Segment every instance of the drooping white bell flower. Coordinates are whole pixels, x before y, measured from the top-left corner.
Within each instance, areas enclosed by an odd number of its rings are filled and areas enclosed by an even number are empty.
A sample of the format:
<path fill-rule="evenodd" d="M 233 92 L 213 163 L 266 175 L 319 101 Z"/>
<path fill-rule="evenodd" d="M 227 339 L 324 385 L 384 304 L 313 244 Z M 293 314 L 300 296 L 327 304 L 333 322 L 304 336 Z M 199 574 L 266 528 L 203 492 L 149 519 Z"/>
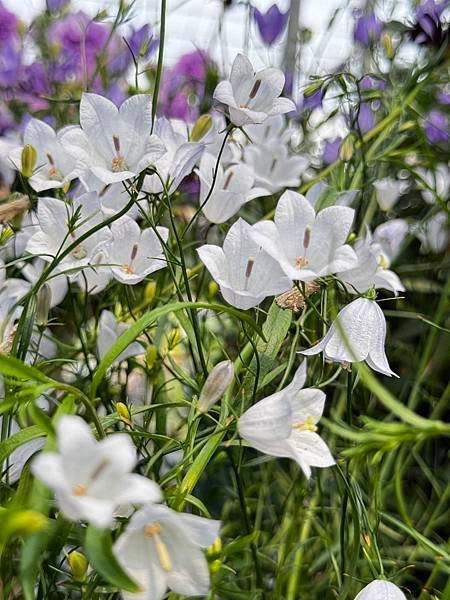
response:
<path fill-rule="evenodd" d="M 33 189 L 38 192 L 51 189 L 61 188 L 78 176 L 76 161 L 70 153 L 63 147 L 62 140 L 64 135 L 74 128 L 70 126 L 62 129 L 57 133 L 46 123 L 37 119 L 31 119 L 24 130 L 24 145 L 30 145 L 36 150 L 36 163 L 32 174 L 28 181 Z M 10 156 L 11 160 L 19 171 L 22 171 L 22 154 L 23 146 L 13 150 Z"/>
<path fill-rule="evenodd" d="M 138 94 L 126 99 L 119 109 L 110 100 L 97 94 L 83 93 L 80 104 L 80 128 L 76 127 L 69 128 L 61 138 L 64 148 L 78 161 L 79 169 L 88 169 L 105 184 L 123 181 L 135 177 L 146 168 L 156 162 L 165 152 L 165 147 L 156 135 L 151 135 L 152 117 L 152 107 L 150 95 Z"/>
<path fill-rule="evenodd" d="M 322 391 L 312 388 L 302 389 L 306 379 L 306 360 L 304 360 L 298 369 L 291 383 L 282 390 L 271 395 L 261 400 L 247 410 L 240 418 L 238 424 L 239 433 L 251 446 L 264 453 L 272 456 L 292 458 L 298 463 L 307 478 L 311 477 L 311 467 L 326 467 L 336 464 L 327 445 L 317 433 L 317 424 L 323 412 L 326 396 Z"/>
<path fill-rule="evenodd" d="M 421 190 L 422 198 L 429 204 L 434 204 L 436 200 L 436 196 L 439 196 L 442 200 L 446 200 L 449 195 L 450 175 L 450 171 L 447 165 L 443 163 L 439 163 L 434 171 L 430 169 L 420 168 L 416 170 L 422 181 L 418 180 L 418 185 Z"/>
<path fill-rule="evenodd" d="M 39 198 L 37 215 L 39 224 L 39 229 L 29 240 L 26 247 L 27 251 L 49 262 L 88 231 L 103 222 L 103 216 L 99 199 L 96 193 L 90 192 L 73 199 L 70 204 L 58 199 L 47 197 Z M 87 272 L 92 269 L 91 264 L 97 269 L 105 268 L 95 261 L 98 252 L 98 245 L 111 239 L 110 229 L 103 227 L 88 237 L 72 250 L 69 255 L 65 257 L 57 267 L 56 271 L 66 271 L 70 278 L 77 281 L 82 281 L 83 271 Z"/>
<path fill-rule="evenodd" d="M 42 452 L 33 460 L 31 468 L 34 475 L 55 492 L 57 505 L 66 518 L 76 521 L 83 520 L 101 528 L 110 527 L 114 520 L 114 512 L 118 506 L 130 503 L 135 504 L 158 502 L 163 498 L 160 489 L 156 483 L 140 475 L 131 472 L 137 461 L 136 450 L 128 434 L 113 434 L 100 441 L 96 440 L 87 423 L 77 416 L 62 416 L 56 427 L 57 432 L 58 452 Z"/>
<path fill-rule="evenodd" d="M 406 597 L 399 587 L 392 583 L 384 580 L 374 580 L 360 591 L 354 600 L 406 600 Z"/>
<path fill-rule="evenodd" d="M 375 301 L 364 298 L 358 298 L 347 305 L 341 310 L 325 336 L 321 341 L 309 349 L 300 352 L 304 355 L 313 355 L 323 352 L 326 359 L 334 362 L 349 363 L 365 361 L 370 368 L 387 376 L 397 376 L 390 368 L 385 352 L 386 322 L 383 312 Z"/>
<path fill-rule="evenodd" d="M 125 323 L 120 323 L 116 318 L 113 313 L 107 310 L 103 310 L 100 316 L 98 329 L 97 342 L 97 352 L 101 361 L 108 351 L 120 335 L 129 329 L 130 325 Z M 123 361 L 130 357 L 143 354 L 144 350 L 139 342 L 134 341 L 122 352 L 116 360 L 116 363 Z"/>
<path fill-rule="evenodd" d="M 410 229 L 421 242 L 420 252 L 424 254 L 431 252 L 434 253 L 439 253 L 444 251 L 448 245 L 450 240 L 448 222 L 448 217 L 446 213 L 442 211 L 436 214 L 426 221 L 419 223 Z"/>
<path fill-rule="evenodd" d="M 158 174 L 146 175 L 143 186 L 143 190 L 152 193 L 161 193 L 163 190 L 163 181 L 170 193 L 174 193 L 184 178 L 191 173 L 201 156 L 204 150 L 204 144 L 188 141 L 187 136 L 176 130 L 173 123 L 164 117 L 160 117 L 155 124 L 154 132 L 159 137 L 166 148 L 166 153 L 156 161 L 155 166 Z"/>
<path fill-rule="evenodd" d="M 212 276 L 219 285 L 223 297 L 231 305 L 241 309 L 248 309 L 257 305 L 268 296 L 273 296 L 288 290 L 291 286 L 290 280 L 285 276 L 275 260 L 271 258 L 251 236 L 252 227 L 242 219 L 238 219 L 230 229 L 223 243 L 223 248 L 213 245 L 205 245 L 197 249 L 200 258 Z"/>
<path fill-rule="evenodd" d="M 241 126 L 250 123 L 262 123 L 268 116 L 287 113 L 296 109 L 295 104 L 287 98 L 280 98 L 285 82 L 285 77 L 281 70 L 274 68 L 267 68 L 255 73 L 249 58 L 239 53 L 233 63 L 230 75 L 230 80 L 220 82 L 214 92 L 214 99 L 228 107 L 230 120 L 235 126 Z"/>
<path fill-rule="evenodd" d="M 404 181 L 400 181 L 391 177 L 387 177 L 382 179 L 375 181 L 373 185 L 375 189 L 376 199 L 381 210 L 388 211 L 392 209 L 402 194 L 404 194 L 408 188 L 408 183 Z"/>
<path fill-rule="evenodd" d="M 373 232 L 373 240 L 378 244 L 382 257 L 384 263 L 388 265 L 395 259 L 406 236 L 409 230 L 409 224 L 403 219 L 393 219 L 379 225 Z"/>
<path fill-rule="evenodd" d="M 210 586 L 210 577 L 207 562 L 202 550 L 212 545 L 219 533 L 221 522 L 185 513 L 179 513 L 163 505 L 150 505 L 142 508 L 132 516 L 126 529 L 114 544 L 113 551 L 121 566 L 140 587 L 141 591 L 135 593 L 121 592 L 124 600 L 162 600 L 168 588 L 181 596 L 203 596 L 207 594 Z"/>
<path fill-rule="evenodd" d="M 112 223 L 111 228 L 112 240 L 108 242 L 106 251 L 113 276 L 117 280 L 124 284 L 133 285 L 138 283 L 150 274 L 166 266 L 166 262 L 161 243 L 155 231 L 149 228 L 142 230 L 132 218 L 124 216 Z M 160 237 L 166 242 L 169 234 L 168 228 L 158 226 L 157 230 Z"/>
<path fill-rule="evenodd" d="M 285 144 L 274 143 L 269 146 L 258 146 L 250 145 L 245 147 L 244 152 L 244 162 L 252 169 L 255 179 L 256 184 L 268 190 L 272 193 L 275 193 L 286 187 L 297 187 L 300 185 L 301 177 L 309 165 L 309 158 L 299 155 L 289 156 L 288 149 Z"/>
<path fill-rule="evenodd" d="M 213 177 L 217 162 L 216 158 L 207 153 L 202 157 L 198 171 L 200 182 L 200 193 L 199 202 L 202 207 L 202 212 L 211 223 L 223 223 L 237 213 L 243 205 L 253 199 L 269 195 L 269 191 L 261 187 L 254 187 L 254 177 L 250 168 L 243 164 L 234 164 L 225 169 L 219 164 L 213 191 L 206 203 L 204 203 L 213 184 Z"/>
<path fill-rule="evenodd" d="M 357 240 L 354 245 L 354 250 L 358 259 L 357 265 L 351 269 L 342 272 L 338 272 L 337 275 L 344 283 L 347 289 L 350 293 L 363 293 L 372 288 L 381 288 L 391 290 L 396 294 L 405 289 L 396 273 L 388 269 L 389 263 L 386 262 L 382 249 L 373 239 L 368 230 L 365 238 Z"/>
<path fill-rule="evenodd" d="M 252 237 L 280 266 L 291 280 L 312 281 L 319 277 L 335 273 L 341 270 L 351 268 L 357 264 L 357 257 L 353 249 L 345 243 L 353 221 L 354 209 L 335 206 L 324 209 L 316 214 L 313 208 L 304 196 L 292 191 L 286 191 L 279 200 L 276 208 L 274 221 L 263 221 L 255 225 L 252 230 Z"/>

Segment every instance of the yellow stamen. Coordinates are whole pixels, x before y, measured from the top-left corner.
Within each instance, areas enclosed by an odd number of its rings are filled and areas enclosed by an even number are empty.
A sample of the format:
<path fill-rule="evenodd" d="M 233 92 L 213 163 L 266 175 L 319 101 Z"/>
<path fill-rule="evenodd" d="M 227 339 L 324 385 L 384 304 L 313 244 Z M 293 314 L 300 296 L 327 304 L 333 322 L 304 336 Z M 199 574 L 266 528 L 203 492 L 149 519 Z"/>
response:
<path fill-rule="evenodd" d="M 148 524 L 144 528 L 144 532 L 147 537 L 154 538 L 156 550 L 160 564 L 164 571 L 168 572 L 172 571 L 172 564 L 167 546 L 160 538 L 161 529 L 161 525 L 157 522 Z"/>
<path fill-rule="evenodd" d="M 297 423 L 293 425 L 293 428 L 302 431 L 309 431 L 316 432 L 318 428 L 317 427 L 314 423 L 313 417 L 308 417 L 305 421 L 304 423 Z"/>
<path fill-rule="evenodd" d="M 121 269 L 125 274 L 130 275 L 135 274 L 136 272 L 134 267 L 130 265 L 122 265 Z"/>
<path fill-rule="evenodd" d="M 82 484 L 78 484 L 74 486 L 72 491 L 74 495 L 79 497 L 84 496 L 87 494 L 87 486 Z"/>
<path fill-rule="evenodd" d="M 296 257 L 295 264 L 296 268 L 300 269 L 306 266 L 308 266 L 309 262 L 309 260 L 305 257 L 301 256 L 297 256 L 299 257 Z"/>
<path fill-rule="evenodd" d="M 111 164 L 111 168 L 113 172 L 119 172 L 123 170 L 124 170 L 124 158 L 121 156 L 117 156 L 112 159 Z"/>

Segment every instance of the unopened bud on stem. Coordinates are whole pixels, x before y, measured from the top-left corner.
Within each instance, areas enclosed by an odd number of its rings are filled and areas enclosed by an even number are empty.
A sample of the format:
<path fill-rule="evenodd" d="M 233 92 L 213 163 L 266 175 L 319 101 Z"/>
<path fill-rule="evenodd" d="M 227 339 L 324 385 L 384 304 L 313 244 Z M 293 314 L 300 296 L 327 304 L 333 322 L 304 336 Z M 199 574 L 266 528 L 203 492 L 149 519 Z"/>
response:
<path fill-rule="evenodd" d="M 86 557 L 81 553 L 77 551 L 72 551 L 67 558 L 68 562 L 72 575 L 73 580 L 79 582 L 83 582 L 86 578 L 87 571 L 88 567 L 88 561 Z"/>
<path fill-rule="evenodd" d="M 191 141 L 196 142 L 200 140 L 210 131 L 212 124 L 212 117 L 206 114 L 200 116 L 195 123 L 192 130 L 190 138 Z"/>
<path fill-rule="evenodd" d="M 36 314 L 36 322 L 39 327 L 46 327 L 48 323 L 48 316 L 51 304 L 52 295 L 51 290 L 49 285 L 45 283 L 40 289 L 37 295 Z"/>
<path fill-rule="evenodd" d="M 207 412 L 212 406 L 218 402 L 223 395 L 233 379 L 234 373 L 233 363 L 229 360 L 226 360 L 219 363 L 213 368 L 204 385 L 200 394 L 198 405 L 198 409 L 202 412 Z"/>
<path fill-rule="evenodd" d="M 37 161 L 37 153 L 35 148 L 31 144 L 26 144 L 23 149 L 21 157 L 22 167 L 22 172 L 21 170 L 23 176 L 29 178 L 32 174 Z"/>

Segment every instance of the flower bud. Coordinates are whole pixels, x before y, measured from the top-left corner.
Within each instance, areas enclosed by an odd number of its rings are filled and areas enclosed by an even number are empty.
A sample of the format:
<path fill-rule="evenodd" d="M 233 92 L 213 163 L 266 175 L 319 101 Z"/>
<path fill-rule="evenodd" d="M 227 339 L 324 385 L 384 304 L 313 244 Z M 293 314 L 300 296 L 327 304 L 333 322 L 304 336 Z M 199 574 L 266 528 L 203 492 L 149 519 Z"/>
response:
<path fill-rule="evenodd" d="M 17 536 L 27 536 L 42 530 L 48 525 L 48 520 L 44 515 L 37 511 L 33 510 L 14 510 L 6 512 L 1 523 L 1 530 L 2 536 L 6 539 Z"/>
<path fill-rule="evenodd" d="M 145 291 L 144 294 L 145 298 L 148 303 L 151 303 L 155 297 L 157 285 L 155 281 L 149 281 L 145 287 Z"/>
<path fill-rule="evenodd" d="M 219 401 L 232 381 L 234 376 L 234 369 L 233 364 L 230 360 L 226 360 L 219 363 L 213 368 L 206 381 L 201 391 L 198 403 L 198 409 L 202 412 L 207 412 L 209 408 Z"/>
<path fill-rule="evenodd" d="M 36 312 L 36 322 L 39 327 L 46 327 L 48 323 L 48 316 L 51 304 L 52 296 L 50 287 L 46 282 L 40 289 L 37 295 Z"/>
<path fill-rule="evenodd" d="M 211 281 L 208 286 L 208 299 L 211 300 L 217 296 L 219 290 L 219 286 L 218 285 L 215 281 Z"/>
<path fill-rule="evenodd" d="M 22 172 L 21 170 L 23 176 L 29 178 L 32 174 L 37 161 L 37 152 L 35 148 L 30 144 L 26 144 L 23 149 L 21 157 L 22 167 Z"/>
<path fill-rule="evenodd" d="M 127 406 L 122 402 L 117 402 L 115 406 L 119 417 L 121 421 L 130 426 L 132 426 L 131 414 Z"/>
<path fill-rule="evenodd" d="M 85 581 L 88 567 L 88 561 L 84 554 L 77 551 L 72 551 L 68 556 L 67 560 L 71 571 L 73 580 L 79 582 Z"/>
<path fill-rule="evenodd" d="M 370 300 L 375 300 L 377 296 L 377 293 L 375 288 L 373 287 L 363 294 L 363 297 Z"/>
<path fill-rule="evenodd" d="M 157 358 L 158 352 L 157 347 L 154 345 L 149 345 L 146 351 L 145 358 L 148 369 L 152 369 L 154 365 Z"/>
<path fill-rule="evenodd" d="M 303 93 L 304 98 L 307 98 L 311 96 L 315 93 L 320 89 L 322 88 L 323 82 L 322 80 L 319 80 L 306 87 Z"/>
<path fill-rule="evenodd" d="M 393 41 L 392 37 L 389 33 L 385 32 L 384 32 L 381 37 L 381 44 L 385 52 L 386 56 L 389 60 L 393 58 L 395 54 L 395 50 Z"/>
<path fill-rule="evenodd" d="M 218 559 L 211 562 L 210 567 L 211 573 L 215 574 L 216 573 L 219 571 L 222 565 L 222 561 Z"/>
<path fill-rule="evenodd" d="M 350 133 L 343 141 L 340 150 L 339 155 L 341 160 L 345 162 L 350 161 L 353 155 L 354 151 L 354 141 L 353 137 Z"/>
<path fill-rule="evenodd" d="M 212 126 L 212 118 L 209 114 L 204 114 L 199 117 L 195 123 L 192 130 L 190 138 L 191 141 L 196 142 L 203 138 L 209 131 Z"/>

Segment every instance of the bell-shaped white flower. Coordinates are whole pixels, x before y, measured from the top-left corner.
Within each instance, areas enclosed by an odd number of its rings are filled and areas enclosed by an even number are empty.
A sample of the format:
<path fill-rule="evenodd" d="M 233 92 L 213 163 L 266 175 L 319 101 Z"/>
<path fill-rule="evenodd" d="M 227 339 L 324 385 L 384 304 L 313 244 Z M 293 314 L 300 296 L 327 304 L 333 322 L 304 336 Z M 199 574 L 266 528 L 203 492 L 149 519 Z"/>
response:
<path fill-rule="evenodd" d="M 431 252 L 434 253 L 439 253 L 444 251 L 448 247 L 450 236 L 449 237 L 448 216 L 445 212 L 440 211 L 426 221 L 418 223 L 410 229 L 421 242 L 420 252 L 424 254 Z"/>
<path fill-rule="evenodd" d="M 390 368 L 385 352 L 386 322 L 383 312 L 375 301 L 364 298 L 358 298 L 347 305 L 341 310 L 324 338 L 310 349 L 302 351 L 301 354 L 308 355 L 313 355 L 323 352 L 326 359 L 334 362 L 349 363 L 365 361 L 369 367 L 387 376 L 397 376 Z"/>
<path fill-rule="evenodd" d="M 354 600 L 406 600 L 406 597 L 399 587 L 392 583 L 384 580 L 374 580 L 360 591 Z"/>
<path fill-rule="evenodd" d="M 392 219 L 378 226 L 373 233 L 373 240 L 377 243 L 381 253 L 383 262 L 388 265 L 395 259 L 409 230 L 409 224 L 403 219 Z"/>
<path fill-rule="evenodd" d="M 170 193 L 175 192 L 183 179 L 191 173 L 201 156 L 204 150 L 204 144 L 188 141 L 187 136 L 183 134 L 175 128 L 173 123 L 164 117 L 157 119 L 154 130 L 155 134 L 160 138 L 166 149 L 166 153 L 155 162 L 155 168 L 159 174 L 147 175 L 144 181 L 143 190 L 152 193 L 159 193 L 163 191 L 163 181 Z"/>
<path fill-rule="evenodd" d="M 381 210 L 388 211 L 392 209 L 402 194 L 404 194 L 408 188 L 408 183 L 404 181 L 400 181 L 391 177 L 387 177 L 383 179 L 375 181 L 373 185 L 374 185 L 377 202 Z"/>
<path fill-rule="evenodd" d="M 272 193 L 275 193 L 286 187 L 298 187 L 301 181 L 301 177 L 309 165 L 309 159 L 302 155 L 289 156 L 287 145 L 274 142 L 269 146 L 260 146 L 250 145 L 244 148 L 244 162 L 252 169 L 255 179 L 256 184 L 268 190 Z"/>
<path fill-rule="evenodd" d="M 97 352 L 101 361 L 108 351 L 122 333 L 129 329 L 130 325 L 125 323 L 120 323 L 116 318 L 113 313 L 107 310 L 103 310 L 100 316 L 98 329 L 97 342 Z M 130 357 L 143 354 L 144 350 L 142 346 L 136 341 L 130 344 L 119 356 L 116 360 L 117 363 L 127 359 Z"/>
<path fill-rule="evenodd" d="M 351 293 L 363 293 L 372 288 L 381 288 L 391 290 L 397 295 L 398 292 L 405 290 L 397 274 L 387 268 L 389 265 L 380 246 L 374 242 L 369 230 L 364 238 L 356 241 L 354 245 L 354 250 L 358 259 L 357 265 L 351 269 L 336 274 L 345 283 L 347 290 Z"/>
<path fill-rule="evenodd" d="M 131 218 L 126 215 L 111 224 L 112 239 L 107 245 L 106 251 L 114 278 L 124 284 L 133 285 L 141 281 L 150 274 L 166 266 L 166 261 L 160 240 L 156 232 L 149 228 L 142 231 L 137 223 Z M 160 237 L 166 242 L 169 234 L 168 228 L 158 226 L 157 230 Z"/>
<path fill-rule="evenodd" d="M 126 99 L 119 109 L 108 99 L 97 94 L 83 93 L 80 104 L 80 128 L 76 127 L 69 128 L 61 138 L 65 148 L 78 162 L 80 168 L 87 168 L 104 183 L 113 183 L 132 178 L 157 161 L 165 152 L 165 147 L 156 135 L 151 135 L 152 117 L 152 107 L 150 95 L 138 94 Z"/>
<path fill-rule="evenodd" d="M 311 477 L 311 467 L 326 467 L 336 464 L 327 445 L 317 433 L 317 424 L 323 412 L 326 397 L 322 391 L 312 388 L 302 389 L 306 379 L 306 360 L 304 360 L 298 369 L 291 383 L 282 390 L 271 395 L 261 400 L 247 410 L 240 418 L 238 424 L 239 433 L 251 446 L 264 453 L 272 456 L 293 458 L 299 465 L 307 478 Z"/>
<path fill-rule="evenodd" d="M 52 308 L 60 304 L 64 299 L 68 290 L 68 285 L 67 278 L 63 275 L 51 276 L 46 282 L 50 292 L 50 302 L 49 307 Z M 28 261 L 21 266 L 21 272 L 28 281 L 33 284 L 37 282 L 43 271 L 46 266 L 46 262 L 42 258 L 38 258 L 33 261 Z"/>
<path fill-rule="evenodd" d="M 130 201 L 130 194 L 122 182 L 106 184 L 97 177 L 89 170 L 85 169 L 80 175 L 80 185 L 76 195 L 81 195 L 85 191 L 97 193 L 101 204 L 103 214 L 105 219 L 115 214 L 123 209 Z M 138 204 L 134 202 L 126 214 L 133 218 L 137 218 L 140 212 Z M 142 191 L 138 196 L 138 200 L 143 197 Z"/>
<path fill-rule="evenodd" d="M 249 58 L 239 53 L 233 63 L 229 81 L 223 81 L 219 83 L 214 92 L 214 99 L 228 107 L 230 120 L 235 126 L 241 126 L 250 123 L 262 123 L 268 116 L 287 113 L 296 109 L 295 104 L 289 99 L 279 97 L 284 87 L 285 78 L 281 70 L 274 68 L 267 68 L 255 73 Z"/>
<path fill-rule="evenodd" d="M 138 593 L 121 592 L 124 600 L 161 600 L 169 589 L 182 596 L 203 596 L 207 594 L 210 586 L 210 577 L 207 562 L 202 549 L 211 546 L 219 534 L 220 522 L 196 516 L 191 514 L 179 513 L 163 505 L 144 506 L 132 516 L 127 527 L 115 544 L 113 550 L 120 565 L 141 588 Z"/>
<path fill-rule="evenodd" d="M 304 196 L 292 191 L 286 191 L 281 197 L 276 207 L 274 222 L 266 221 L 258 223 L 253 227 L 252 238 L 276 261 L 291 280 L 308 281 L 346 269 L 351 268 L 357 264 L 357 258 L 353 249 L 345 243 L 353 221 L 354 210 L 347 207 L 334 206 L 324 209 L 317 214 Z"/>
<path fill-rule="evenodd" d="M 87 424 L 78 416 L 63 416 L 57 423 L 58 452 L 42 452 L 32 462 L 32 473 L 54 492 L 59 509 L 67 519 L 74 520 L 84 520 L 102 529 L 111 526 L 114 520 L 114 512 L 120 505 L 149 503 L 161 501 L 162 496 L 159 486 L 151 480 L 131 472 L 137 461 L 135 448 L 128 434 L 113 434 L 100 441 L 96 440 Z"/>
<path fill-rule="evenodd" d="M 204 205 L 203 204 L 213 184 L 213 177 L 216 166 L 217 159 L 210 154 L 206 153 L 202 157 L 198 171 L 200 182 L 200 191 L 199 204 L 203 205 L 202 212 L 211 223 L 223 223 L 237 213 L 244 204 L 255 198 L 270 195 L 269 191 L 261 187 L 254 187 L 254 177 L 250 168 L 243 164 L 234 164 L 225 169 L 219 164 L 212 194 Z"/>
<path fill-rule="evenodd" d="M 253 228 L 240 218 L 230 229 L 224 241 L 223 248 L 213 245 L 205 245 L 197 249 L 200 258 L 218 284 L 223 297 L 230 304 L 241 309 L 248 309 L 257 305 L 268 296 L 276 295 L 290 289 L 291 283 L 274 260 L 261 248 L 260 244 L 254 241 L 251 234 Z"/>
<path fill-rule="evenodd" d="M 436 196 L 439 196 L 442 200 L 446 200 L 449 196 L 450 174 L 449 167 L 444 162 L 437 165 L 435 171 L 423 168 L 418 168 L 417 172 L 421 180 L 418 180 L 418 184 L 421 191 L 422 198 L 429 204 L 434 204 L 436 200 Z"/>
<path fill-rule="evenodd" d="M 264 147 L 269 148 L 274 145 L 287 145 L 295 131 L 290 126 L 286 127 L 286 118 L 282 115 L 275 115 L 270 117 L 269 117 L 262 123 L 250 124 L 245 127 L 245 132 L 251 141 L 251 145 L 259 147 Z"/>
<path fill-rule="evenodd" d="M 51 189 L 62 188 L 67 183 L 78 176 L 75 160 L 63 146 L 62 141 L 65 134 L 74 128 L 71 126 L 64 128 L 57 133 L 46 123 L 37 119 L 31 119 L 24 130 L 24 145 L 30 145 L 36 150 L 36 164 L 29 180 L 31 187 L 38 192 Z M 22 170 L 22 146 L 12 151 L 10 158 L 18 170 Z"/>

